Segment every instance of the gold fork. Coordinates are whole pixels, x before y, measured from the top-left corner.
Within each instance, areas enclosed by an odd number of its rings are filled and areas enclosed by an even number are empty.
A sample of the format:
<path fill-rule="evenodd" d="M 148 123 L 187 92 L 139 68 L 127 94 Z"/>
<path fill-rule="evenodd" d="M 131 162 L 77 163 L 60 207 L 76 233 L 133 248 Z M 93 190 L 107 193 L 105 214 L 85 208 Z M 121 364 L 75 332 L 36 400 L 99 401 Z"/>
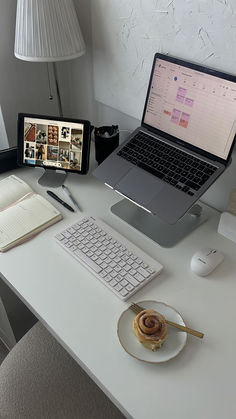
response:
<path fill-rule="evenodd" d="M 200 332 L 189 328 L 176 323 L 165 319 L 167 324 L 177 328 L 188 333 L 200 338 L 203 338 L 204 334 Z M 144 310 L 145 310 L 145 308 L 133 302 L 129 308 L 130 309 L 135 313 L 137 314 Z"/>

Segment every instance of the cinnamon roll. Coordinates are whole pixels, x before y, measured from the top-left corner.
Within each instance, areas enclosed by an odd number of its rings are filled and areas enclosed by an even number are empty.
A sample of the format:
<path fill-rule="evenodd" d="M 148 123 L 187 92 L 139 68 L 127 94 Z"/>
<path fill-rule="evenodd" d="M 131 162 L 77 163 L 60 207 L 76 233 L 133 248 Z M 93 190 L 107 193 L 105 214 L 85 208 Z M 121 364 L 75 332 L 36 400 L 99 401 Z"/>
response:
<path fill-rule="evenodd" d="M 157 312 L 153 310 L 146 310 L 148 309 L 142 311 L 134 318 L 133 323 L 133 329 L 135 334 L 142 345 L 153 351 L 158 350 L 162 345 L 166 338 L 167 334 L 167 325 L 164 316 Z"/>

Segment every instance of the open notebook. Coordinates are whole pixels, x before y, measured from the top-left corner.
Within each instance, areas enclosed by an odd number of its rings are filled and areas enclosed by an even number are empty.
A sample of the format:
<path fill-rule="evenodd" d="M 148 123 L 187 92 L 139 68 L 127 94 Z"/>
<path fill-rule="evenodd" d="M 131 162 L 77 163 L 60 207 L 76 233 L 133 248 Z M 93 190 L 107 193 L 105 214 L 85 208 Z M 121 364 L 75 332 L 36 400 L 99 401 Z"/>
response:
<path fill-rule="evenodd" d="M 36 193 L 22 180 L 16 176 L 12 175 L 0 181 L 0 251 L 3 252 L 21 243 L 60 220 L 62 216 L 59 211 L 44 198 Z"/>

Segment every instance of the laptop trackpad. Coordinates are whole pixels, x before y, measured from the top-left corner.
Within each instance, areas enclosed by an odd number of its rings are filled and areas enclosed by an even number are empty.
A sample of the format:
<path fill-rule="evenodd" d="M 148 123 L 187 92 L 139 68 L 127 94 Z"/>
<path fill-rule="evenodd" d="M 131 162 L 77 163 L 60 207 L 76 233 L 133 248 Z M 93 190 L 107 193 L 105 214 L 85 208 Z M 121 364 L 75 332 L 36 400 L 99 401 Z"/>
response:
<path fill-rule="evenodd" d="M 162 190 L 164 186 L 162 182 L 160 182 L 158 178 L 156 178 L 148 173 L 138 168 L 134 167 L 116 184 L 114 188 L 128 197 L 139 203 L 147 204 Z"/>

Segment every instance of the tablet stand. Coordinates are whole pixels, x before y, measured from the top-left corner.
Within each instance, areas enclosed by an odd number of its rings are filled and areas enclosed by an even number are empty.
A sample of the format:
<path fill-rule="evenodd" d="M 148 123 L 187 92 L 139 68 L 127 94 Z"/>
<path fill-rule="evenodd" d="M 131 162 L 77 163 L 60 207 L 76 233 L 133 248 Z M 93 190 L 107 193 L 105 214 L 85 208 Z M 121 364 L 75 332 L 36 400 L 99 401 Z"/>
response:
<path fill-rule="evenodd" d="M 171 247 L 177 244 L 182 239 L 208 219 L 202 212 L 202 207 L 196 203 L 176 224 L 169 224 L 162 220 L 157 216 L 149 213 L 126 199 L 123 199 L 111 207 L 111 212 L 154 241 L 163 247 Z"/>
<path fill-rule="evenodd" d="M 67 175 L 64 171 L 50 170 L 46 169 L 42 176 L 38 179 L 38 183 L 43 186 L 53 187 L 58 187 L 62 185 L 65 181 Z"/>

